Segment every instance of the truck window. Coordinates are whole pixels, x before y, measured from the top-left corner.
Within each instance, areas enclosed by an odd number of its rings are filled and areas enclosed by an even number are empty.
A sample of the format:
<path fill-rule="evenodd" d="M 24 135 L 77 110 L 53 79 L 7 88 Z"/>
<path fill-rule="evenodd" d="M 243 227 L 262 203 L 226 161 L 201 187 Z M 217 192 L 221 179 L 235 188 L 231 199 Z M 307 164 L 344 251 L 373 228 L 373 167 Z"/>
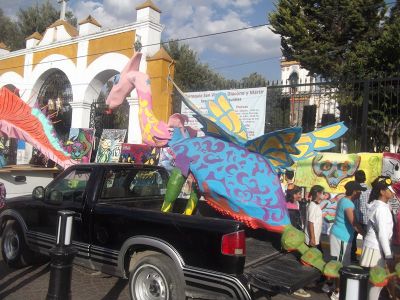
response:
<path fill-rule="evenodd" d="M 161 170 L 142 170 L 134 169 L 130 170 L 116 169 L 114 170 L 110 170 L 106 175 L 102 189 L 101 198 L 105 199 L 118 198 L 147 197 L 145 196 L 161 196 L 165 195 L 167 183 L 167 175 Z"/>
<path fill-rule="evenodd" d="M 90 177 L 91 170 L 86 169 L 82 170 L 74 169 L 63 178 L 51 184 L 46 188 L 46 192 L 45 197 L 46 201 L 50 203 L 57 203 L 69 201 L 82 203 L 83 201 L 87 183 Z"/>

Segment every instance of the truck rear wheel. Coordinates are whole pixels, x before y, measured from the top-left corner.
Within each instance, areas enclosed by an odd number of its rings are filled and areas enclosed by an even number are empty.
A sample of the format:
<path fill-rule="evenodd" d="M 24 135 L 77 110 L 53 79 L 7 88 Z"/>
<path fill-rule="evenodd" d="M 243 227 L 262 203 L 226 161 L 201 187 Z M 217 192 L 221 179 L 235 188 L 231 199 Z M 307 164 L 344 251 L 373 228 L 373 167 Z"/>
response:
<path fill-rule="evenodd" d="M 177 269 L 173 261 L 168 257 L 162 254 L 152 254 L 141 258 L 134 265 L 130 274 L 129 283 L 129 287 L 131 298 L 134 300 L 185 300 L 185 292 L 183 276 Z"/>
<path fill-rule="evenodd" d="M 33 263 L 33 259 L 34 253 L 30 250 L 26 244 L 24 236 L 22 231 L 19 225 L 16 221 L 12 220 L 13 221 L 8 221 L 3 233 L 2 238 L 1 248 L 3 260 L 6 262 L 9 267 L 16 268 L 24 267 Z"/>

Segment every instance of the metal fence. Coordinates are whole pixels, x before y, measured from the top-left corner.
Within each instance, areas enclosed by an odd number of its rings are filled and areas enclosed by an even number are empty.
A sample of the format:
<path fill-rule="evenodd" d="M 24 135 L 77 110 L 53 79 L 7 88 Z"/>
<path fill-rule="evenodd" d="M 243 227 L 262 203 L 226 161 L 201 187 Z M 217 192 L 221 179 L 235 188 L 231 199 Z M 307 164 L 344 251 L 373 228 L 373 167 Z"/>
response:
<path fill-rule="evenodd" d="M 267 132 L 291 126 L 302 126 L 305 133 L 320 127 L 339 121 L 343 121 L 349 129 L 340 142 L 340 147 L 346 147 L 348 152 L 376 152 L 389 151 L 398 152 L 400 119 L 399 110 L 400 78 L 381 78 L 379 79 L 363 80 L 340 82 L 329 82 L 323 81 L 285 84 L 277 82 L 268 84 L 267 95 L 267 105 L 265 131 Z"/>
<path fill-rule="evenodd" d="M 293 126 L 303 126 L 303 132 L 308 132 L 339 121 L 343 121 L 349 129 L 346 134 L 337 142 L 337 148 L 330 151 L 338 151 L 345 150 L 352 153 L 361 152 L 380 152 L 385 151 L 398 152 L 400 141 L 399 135 L 400 120 L 399 107 L 400 85 L 400 78 L 379 78 L 367 80 L 349 80 L 342 82 L 331 82 L 320 80 L 314 80 L 310 82 L 266 82 L 267 89 L 266 106 L 265 133 Z M 220 89 L 236 89 L 258 87 L 262 85 L 246 85 L 233 83 Z M 180 103 L 181 99 L 177 97 L 174 102 Z M 178 104 L 175 112 L 181 111 Z"/>

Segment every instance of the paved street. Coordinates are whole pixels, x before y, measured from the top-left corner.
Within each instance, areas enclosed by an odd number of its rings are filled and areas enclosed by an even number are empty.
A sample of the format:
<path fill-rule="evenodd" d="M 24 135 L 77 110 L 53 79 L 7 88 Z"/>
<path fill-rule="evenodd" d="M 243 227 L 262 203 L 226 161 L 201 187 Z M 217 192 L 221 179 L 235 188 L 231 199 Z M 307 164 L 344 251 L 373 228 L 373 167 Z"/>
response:
<path fill-rule="evenodd" d="M 42 300 L 46 298 L 49 279 L 49 263 L 16 270 L 8 268 L 0 254 L 0 299 L 5 300 L 19 300 L 23 299 L 36 300 Z M 72 278 L 72 300 L 126 300 L 130 299 L 127 285 L 128 281 L 97 272 L 78 266 L 74 266 Z M 320 292 L 316 293 L 311 290 L 313 297 L 307 299 L 324 300 L 330 299 L 326 295 Z M 286 295 L 279 295 L 272 298 L 276 300 L 303 299 L 299 297 Z M 261 297 L 259 300 L 266 299 Z"/>

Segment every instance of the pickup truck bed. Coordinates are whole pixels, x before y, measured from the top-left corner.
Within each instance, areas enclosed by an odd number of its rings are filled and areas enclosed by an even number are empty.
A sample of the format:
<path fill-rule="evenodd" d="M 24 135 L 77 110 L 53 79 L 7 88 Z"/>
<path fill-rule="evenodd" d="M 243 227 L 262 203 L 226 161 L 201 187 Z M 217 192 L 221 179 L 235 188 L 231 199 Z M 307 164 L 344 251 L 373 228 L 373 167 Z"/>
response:
<path fill-rule="evenodd" d="M 257 289 L 265 291 L 271 294 L 282 293 L 291 293 L 309 283 L 319 278 L 320 274 L 316 269 L 302 265 L 299 261 L 298 257 L 294 254 L 281 251 L 280 242 L 280 234 L 268 232 L 264 230 L 258 230 L 246 229 L 246 256 L 244 273 L 251 285 Z M 154 199 L 152 200 L 138 202 L 125 200 L 120 202 L 113 201 L 113 205 L 117 205 L 147 209 L 152 210 L 161 210 L 162 201 Z M 196 216 L 201 216 L 222 219 L 230 219 L 220 214 L 209 206 L 201 199 L 195 212 Z M 177 199 L 174 206 L 173 211 L 177 213 L 183 212 L 186 203 L 186 199 Z"/>
<path fill-rule="evenodd" d="M 246 257 L 244 273 L 248 279 L 251 286 L 256 289 L 265 291 L 270 294 L 285 293 L 292 293 L 319 278 L 321 273 L 314 268 L 305 266 L 299 262 L 299 258 L 293 253 L 288 253 L 281 250 L 280 241 L 282 235 L 270 232 L 260 229 L 258 230 L 246 229 Z M 211 216 L 221 218 L 227 218 L 215 211 L 202 201 L 199 201 L 197 213 L 206 216 Z"/>

